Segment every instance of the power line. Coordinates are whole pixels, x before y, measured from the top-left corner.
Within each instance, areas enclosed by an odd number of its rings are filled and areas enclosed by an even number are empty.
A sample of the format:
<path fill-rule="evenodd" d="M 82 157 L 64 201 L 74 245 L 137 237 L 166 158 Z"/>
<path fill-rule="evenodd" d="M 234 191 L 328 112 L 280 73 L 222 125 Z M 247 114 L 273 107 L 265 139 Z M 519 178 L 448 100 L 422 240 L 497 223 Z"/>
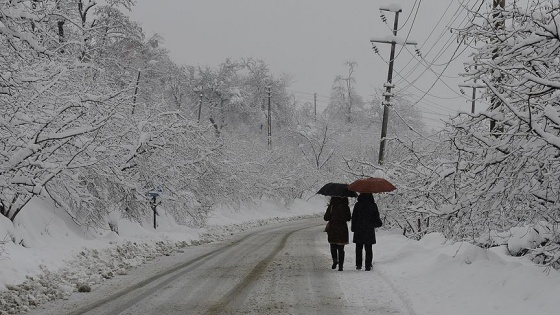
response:
<path fill-rule="evenodd" d="M 410 18 L 414 12 L 414 8 L 415 8 L 418 1 L 419 0 L 415 0 L 414 5 L 413 3 L 413 7 L 404 23 L 403 24 L 398 30 L 399 31 L 401 31 L 407 24 Z"/>
<path fill-rule="evenodd" d="M 465 44 L 465 48 L 458 54 L 456 49 L 451 59 L 445 63 L 440 64 L 445 66 L 444 70 L 438 74 L 430 67 L 435 66 L 434 62 L 442 56 L 445 51 L 449 48 L 451 43 L 450 40 L 454 38 L 452 36 L 444 45 L 444 46 L 438 53 L 434 58 L 430 64 L 422 57 L 420 57 L 420 60 L 425 62 L 425 70 L 421 72 L 417 78 L 411 82 L 409 82 L 409 86 L 412 85 L 423 76 L 425 72 L 429 70 L 437 76 L 436 80 L 440 81 L 447 87 L 456 94 L 462 97 L 464 96 L 458 94 L 456 90 L 448 85 L 445 81 L 441 80 L 443 74 L 451 62 L 458 58 L 469 46 Z M 409 73 L 409 74 L 421 64 L 419 62 Z M 464 23 L 468 15 L 463 18 L 460 25 Z M 478 0 L 472 7 L 471 9 L 472 11 L 477 4 Z M 458 17 L 456 10 L 454 22 Z M 411 53 L 412 57 L 416 59 L 418 58 L 415 55 Z M 405 87 L 399 90 L 401 91 L 409 87 L 405 85 Z M 435 83 L 430 87 L 430 91 L 435 84 Z M 460 47 L 461 43 L 457 46 Z M 473 22 L 470 19 L 469 22 Z M 480 6 L 478 10 L 480 10 Z"/>
<path fill-rule="evenodd" d="M 310 92 L 308 92 L 302 91 L 289 89 L 287 90 L 294 93 L 307 94 L 312 96 L 316 94 L 319 97 L 323 97 L 329 99 L 331 98 L 329 96 L 325 96 L 323 95 Z"/>
<path fill-rule="evenodd" d="M 422 0 L 419 0 L 417 8 L 410 28 L 404 41 L 405 43 L 408 41 L 410 34 L 412 30 L 418 14 Z M 407 45 L 402 45 L 401 49 L 400 49 L 395 58 L 398 58 L 400 55 L 402 51 L 406 46 Z M 414 7 L 413 5 L 413 9 L 414 11 Z M 416 0 L 415 3 L 416 5 Z"/>
<path fill-rule="evenodd" d="M 437 60 L 449 49 L 454 38 L 452 36 L 446 41 L 444 45 L 436 55 L 433 60 L 429 62 L 423 57 L 419 55 L 420 61 L 424 61 L 425 65 L 425 69 L 411 82 L 409 82 L 409 85 L 416 82 L 418 80 L 429 70 L 435 74 L 440 77 L 443 76 L 443 73 L 437 74 L 435 72 L 431 67 L 435 65 L 435 61 Z M 406 75 L 401 77 L 407 77 L 421 65 L 424 63 L 418 61 L 412 69 L 408 71 Z M 456 93 L 455 89 L 449 87 L 446 82 L 442 81 L 448 88 Z M 418 60 L 415 54 L 411 52 L 412 58 Z M 426 56 L 430 53 L 435 46 L 435 45 L 427 52 Z M 401 90 L 405 89 L 409 86 L 402 88 Z M 462 23 L 464 22 L 464 18 L 461 22 Z M 454 21 L 457 19 L 455 17 Z M 446 65 L 445 63 L 441 65 Z"/>
<path fill-rule="evenodd" d="M 415 104 L 418 104 L 433 88 L 437 82 L 440 78 L 441 77 L 437 77 L 433 84 L 430 87 Z M 449 62 L 442 71 L 441 73 L 443 74 L 450 64 Z M 453 59 L 455 53 L 457 52 L 460 47 L 460 43 L 452 56 Z"/>
<path fill-rule="evenodd" d="M 466 98 L 465 96 L 460 94 L 450 87 L 448 84 L 441 80 L 447 87 L 451 89 L 454 93 L 458 95 L 457 97 L 453 97 L 449 98 L 442 97 L 431 94 L 429 94 L 429 91 L 425 91 L 413 84 L 420 78 L 415 79 L 413 82 L 408 81 L 399 71 L 395 70 L 394 70 L 399 77 L 401 78 L 400 82 L 404 81 L 409 84 L 407 86 L 396 91 L 394 92 L 397 93 L 401 93 L 401 92 L 409 87 L 412 87 L 423 93 L 428 94 L 433 97 L 435 98 L 444 99 L 451 99 Z M 385 63 L 389 63 L 381 56 L 380 57 Z M 432 70 L 436 76 L 441 76 L 441 74 L 437 74 Z"/>
<path fill-rule="evenodd" d="M 436 54 L 432 61 L 428 62 L 425 58 L 430 55 L 433 49 L 437 47 L 437 45 L 432 45 L 430 49 L 420 58 L 424 59 L 427 65 L 434 65 L 437 60 L 448 50 L 453 39 L 456 38 L 449 34 L 449 38 L 445 42 L 440 50 Z M 452 16 L 450 20 L 443 29 L 438 37 L 434 42 L 441 42 L 442 37 L 446 34 L 448 29 L 456 22 L 460 15 L 461 9 L 460 5 L 455 11 Z M 437 27 L 441 22 L 443 18 L 447 13 L 453 1 L 450 2 L 445 11 L 436 24 L 420 48 L 421 49 L 427 44 L 429 39 L 433 34 Z M 417 63 L 405 74 L 408 76 L 417 69 L 421 64 Z M 405 66 L 402 71 L 415 59 L 418 60 L 414 55 Z M 467 14 L 459 24 L 460 25 L 465 22 L 468 16 Z M 420 78 L 426 70 L 419 75 Z"/>
<path fill-rule="evenodd" d="M 430 87 L 427 92 L 430 92 L 433 88 L 437 82 L 439 79 L 440 81 L 441 74 L 443 74 L 448 67 L 451 63 L 451 61 L 455 59 L 455 55 L 461 46 L 461 43 L 459 43 L 456 48 L 451 57 L 449 63 L 447 63 L 441 73 L 440 76 L 438 76 L 434 82 Z M 416 103 L 417 104 L 428 94 L 426 93 L 425 92 L 422 96 Z M 479 7 L 479 11 L 482 6 L 482 3 L 481 6 Z M 474 6 L 473 7 L 474 9 Z"/>

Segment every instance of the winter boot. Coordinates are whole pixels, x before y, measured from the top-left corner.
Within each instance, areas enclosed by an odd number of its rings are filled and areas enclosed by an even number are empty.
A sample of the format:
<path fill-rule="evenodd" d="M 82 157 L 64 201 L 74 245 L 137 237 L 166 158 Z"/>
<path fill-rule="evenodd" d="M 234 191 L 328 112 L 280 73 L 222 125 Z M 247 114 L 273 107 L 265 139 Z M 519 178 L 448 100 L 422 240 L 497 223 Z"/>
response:
<path fill-rule="evenodd" d="M 368 244 L 369 245 L 365 245 L 365 253 L 366 251 L 365 260 L 365 270 L 367 271 L 371 271 L 372 267 L 373 254 L 372 245 Z"/>
<path fill-rule="evenodd" d="M 343 267 L 344 261 L 345 253 L 343 248 L 341 248 L 340 250 L 339 248 L 338 259 L 339 257 L 338 266 L 338 271 L 343 271 Z"/>
<path fill-rule="evenodd" d="M 332 269 L 336 269 L 338 262 L 337 247 L 335 244 L 331 244 L 330 247 L 333 264 L 332 262 Z"/>
<path fill-rule="evenodd" d="M 356 244 L 355 252 L 356 262 L 356 268 L 357 270 L 361 270 L 362 269 L 363 253 L 363 244 L 357 243 Z"/>

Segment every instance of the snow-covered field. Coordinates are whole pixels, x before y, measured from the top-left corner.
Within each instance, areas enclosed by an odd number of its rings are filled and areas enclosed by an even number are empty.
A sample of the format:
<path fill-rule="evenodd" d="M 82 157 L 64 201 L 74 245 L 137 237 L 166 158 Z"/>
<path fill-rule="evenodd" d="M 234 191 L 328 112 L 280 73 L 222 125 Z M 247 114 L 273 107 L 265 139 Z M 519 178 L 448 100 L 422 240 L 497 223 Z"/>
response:
<path fill-rule="evenodd" d="M 119 235 L 109 231 L 82 231 L 65 215 L 52 209 L 49 205 L 36 200 L 20 214 L 14 228 L 8 220 L 0 217 L 0 232 L 4 241 L 0 248 L 0 282 L 3 286 L 0 295 L 0 313 L 21 313 L 49 300 L 64 298 L 82 291 L 95 290 L 105 279 L 116 277 L 141 264 L 148 263 L 159 255 L 170 255 L 201 243 L 223 240 L 236 233 L 262 225 L 314 215 L 321 215 L 328 199 L 318 196 L 306 201 L 298 200 L 288 207 L 264 201 L 259 205 L 238 210 L 228 209 L 216 209 L 215 216 L 210 219 L 208 228 L 196 229 L 179 226 L 163 213 L 158 218 L 158 230 L 154 232 L 150 222 L 146 222 L 145 227 L 122 219 L 118 221 Z M 560 299 L 555 298 L 560 289 L 560 273 L 554 270 L 547 271 L 524 258 L 510 257 L 503 246 L 485 250 L 466 243 L 452 243 L 435 234 L 428 235 L 420 241 L 407 240 L 397 231 L 381 231 L 374 249 L 374 267 L 378 275 L 409 303 L 408 308 L 415 314 L 556 314 L 560 308 Z M 365 292 L 374 296 L 373 283 L 362 280 L 364 272 L 346 272 L 342 285 L 349 291 Z M 352 244 L 347 247 L 346 270 L 352 269 L 354 257 Z M 329 255 L 325 234 L 324 256 Z"/>

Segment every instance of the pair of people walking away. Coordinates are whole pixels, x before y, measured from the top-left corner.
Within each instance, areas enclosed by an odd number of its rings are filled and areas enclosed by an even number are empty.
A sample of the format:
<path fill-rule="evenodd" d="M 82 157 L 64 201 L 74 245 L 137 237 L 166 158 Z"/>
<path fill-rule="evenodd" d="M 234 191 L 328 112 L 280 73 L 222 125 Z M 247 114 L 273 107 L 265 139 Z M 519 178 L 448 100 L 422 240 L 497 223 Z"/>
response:
<path fill-rule="evenodd" d="M 327 232 L 328 241 L 330 244 L 330 249 L 333 262 L 332 269 L 336 269 L 338 264 L 338 271 L 343 271 L 344 259 L 345 257 L 344 246 L 349 244 L 349 234 L 347 222 L 351 220 L 351 215 L 347 197 L 332 197 L 324 215 L 324 220 L 328 222 L 324 232 Z"/>
<path fill-rule="evenodd" d="M 358 201 L 355 205 L 352 214 L 348 205 L 348 198 L 344 197 L 332 197 L 325 213 L 324 218 L 328 223 L 325 229 L 327 233 L 333 262 L 332 269 L 336 269 L 338 264 L 338 271 L 343 271 L 344 259 L 345 255 L 344 248 L 349 242 L 349 236 L 347 222 L 351 220 L 351 230 L 354 232 L 353 241 L 356 245 L 356 269 L 362 269 L 363 255 L 365 249 L 365 270 L 369 272 L 372 268 L 373 252 L 372 245 L 376 243 L 375 232 L 375 227 L 380 227 L 382 224 L 377 206 L 371 193 L 363 193 L 358 196 Z"/>

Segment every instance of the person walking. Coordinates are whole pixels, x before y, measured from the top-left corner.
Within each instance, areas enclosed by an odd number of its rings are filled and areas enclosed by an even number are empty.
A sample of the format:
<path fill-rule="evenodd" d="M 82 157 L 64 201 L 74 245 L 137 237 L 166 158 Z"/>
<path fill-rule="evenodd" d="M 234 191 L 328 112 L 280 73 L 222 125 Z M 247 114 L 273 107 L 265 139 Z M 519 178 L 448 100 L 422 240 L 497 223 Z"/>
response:
<path fill-rule="evenodd" d="M 365 270 L 369 272 L 372 268 L 373 252 L 372 245 L 376 244 L 375 227 L 380 227 L 382 224 L 377 206 L 371 193 L 362 193 L 357 197 L 357 202 L 354 207 L 351 219 L 351 231 L 354 232 L 353 237 L 353 241 L 356 245 L 356 269 L 362 269 L 363 252 L 365 249 Z"/>
<path fill-rule="evenodd" d="M 328 222 L 325 230 L 327 233 L 333 263 L 331 268 L 335 270 L 338 264 L 338 271 L 343 271 L 344 257 L 345 257 L 344 246 L 349 244 L 349 234 L 347 222 L 351 220 L 351 215 L 347 197 L 331 197 L 330 201 L 324 216 L 324 220 Z"/>

